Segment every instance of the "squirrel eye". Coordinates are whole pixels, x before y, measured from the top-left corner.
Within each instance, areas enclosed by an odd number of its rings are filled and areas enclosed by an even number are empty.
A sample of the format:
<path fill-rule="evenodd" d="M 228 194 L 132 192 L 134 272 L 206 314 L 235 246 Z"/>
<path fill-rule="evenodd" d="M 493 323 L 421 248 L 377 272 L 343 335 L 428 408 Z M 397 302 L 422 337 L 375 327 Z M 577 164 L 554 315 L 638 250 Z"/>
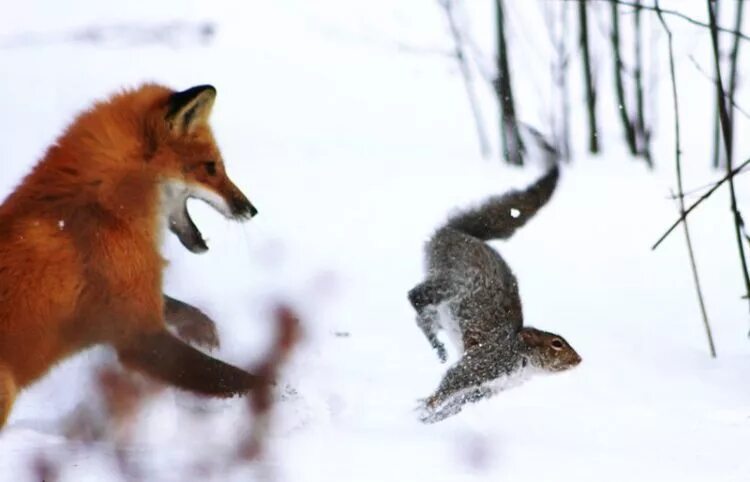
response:
<path fill-rule="evenodd" d="M 212 161 L 208 161 L 203 163 L 206 173 L 211 176 L 217 175 L 216 174 L 216 162 Z"/>
<path fill-rule="evenodd" d="M 564 346 L 562 341 L 558 339 L 556 339 L 551 342 L 552 349 L 559 350 L 563 348 L 563 346 Z"/>

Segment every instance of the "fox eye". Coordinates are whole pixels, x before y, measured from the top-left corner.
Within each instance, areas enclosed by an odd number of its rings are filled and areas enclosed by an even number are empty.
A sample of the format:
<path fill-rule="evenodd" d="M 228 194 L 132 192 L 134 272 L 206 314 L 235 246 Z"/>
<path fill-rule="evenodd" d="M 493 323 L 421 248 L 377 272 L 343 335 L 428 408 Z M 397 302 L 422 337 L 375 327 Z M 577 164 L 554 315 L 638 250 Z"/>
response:
<path fill-rule="evenodd" d="M 216 175 L 216 162 L 212 161 L 208 161 L 203 164 L 205 170 L 208 175 L 212 176 Z"/>
<path fill-rule="evenodd" d="M 551 342 L 551 345 L 554 350 L 560 350 L 564 347 L 563 343 L 560 339 L 556 339 Z"/>

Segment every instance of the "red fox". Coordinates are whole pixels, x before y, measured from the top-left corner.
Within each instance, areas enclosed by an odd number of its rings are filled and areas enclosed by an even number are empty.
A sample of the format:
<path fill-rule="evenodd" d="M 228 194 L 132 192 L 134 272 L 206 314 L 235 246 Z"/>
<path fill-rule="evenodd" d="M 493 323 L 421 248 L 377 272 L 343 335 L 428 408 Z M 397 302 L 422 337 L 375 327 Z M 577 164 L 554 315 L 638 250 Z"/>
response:
<path fill-rule="evenodd" d="M 208 122 L 217 90 L 207 84 L 179 92 L 152 83 L 114 95 L 80 115 L 0 207 L 0 429 L 5 424 L 17 392 L 43 376 L 56 363 L 90 346 L 103 343 L 114 347 L 123 365 L 195 393 L 219 396 L 237 395 L 265 384 L 266 380 L 203 354 L 170 334 L 165 325 L 165 309 L 174 311 L 176 301 L 162 295 L 162 273 L 165 262 L 158 250 L 167 224 L 189 250 L 199 252 L 207 249 L 199 232 L 186 213 L 187 198 L 202 198 L 229 219 L 244 221 L 258 212 L 228 177 Z"/>

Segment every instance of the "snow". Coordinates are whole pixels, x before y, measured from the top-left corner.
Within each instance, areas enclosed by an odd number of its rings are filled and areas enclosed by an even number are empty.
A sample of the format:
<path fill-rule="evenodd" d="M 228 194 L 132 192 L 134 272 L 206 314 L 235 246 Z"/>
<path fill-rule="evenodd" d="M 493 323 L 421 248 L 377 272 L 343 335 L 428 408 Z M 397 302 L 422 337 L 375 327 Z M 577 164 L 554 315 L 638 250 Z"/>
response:
<path fill-rule="evenodd" d="M 671 102 L 665 69 L 652 80 L 656 86 L 655 174 L 626 156 L 614 101 L 602 96 L 603 156 L 588 158 L 579 143 L 575 162 L 563 169 L 559 188 L 549 205 L 507 242 L 494 242 L 518 276 L 527 325 L 561 333 L 583 357 L 582 365 L 569 372 L 534 379 L 435 425 L 417 421 L 417 400 L 432 392 L 445 370 L 417 327 L 405 293 L 422 277 L 422 245 L 451 210 L 536 180 L 540 163 L 522 171 L 479 158 L 472 118 L 456 66 L 444 54 L 451 46 L 442 12 L 432 0 L 367 2 L 286 0 L 253 5 L 237 2 L 126 2 L 115 5 L 87 0 L 62 3 L 36 0 L 5 9 L 1 23 L 3 36 L 133 22 L 213 21 L 218 35 L 210 46 L 91 45 L 61 42 L 3 49 L 0 197 L 8 194 L 77 111 L 123 86 L 153 79 L 180 88 L 211 82 L 218 90 L 212 121 L 230 175 L 261 213 L 247 224 L 230 223 L 204 203 L 191 203 L 190 209 L 211 250 L 200 256 L 187 252 L 173 235 L 165 234 L 166 292 L 201 307 L 218 321 L 223 345 L 217 357 L 240 365 L 260 360 L 271 335 L 272 311 L 278 300 L 291 302 L 302 314 L 306 336 L 283 378 L 297 393 L 279 403 L 265 467 L 235 471 L 214 480 L 256 480 L 267 470 L 286 481 L 501 480 L 523 481 L 746 480 L 750 468 L 749 322 L 725 190 L 720 190 L 691 217 L 691 228 L 719 356 L 709 359 L 681 231 L 677 231 L 654 253 L 649 248 L 678 214 L 669 194 L 674 185 Z M 98 348 L 69 360 L 20 396 L 0 440 L 0 481 L 35 480 L 26 465 L 40 449 L 61 456 L 64 481 L 113 480 L 114 457 L 106 444 L 94 454 L 64 440 L 57 423 L 90 395 L 89 367 L 112 354 Z M 148 480 L 182 480 L 179 470 L 197 458 L 218 464 L 233 449 L 231 433 L 242 426 L 243 400 L 202 403 L 172 389 L 152 403 L 141 416 L 142 431 L 127 452 L 150 468 Z M 707 34 L 670 17 L 677 44 L 687 189 L 720 177 L 706 168 L 711 147 L 708 123 L 714 112 L 710 84 L 688 60 L 692 55 L 710 72 Z M 544 80 L 548 65 L 515 58 L 521 117 L 542 127 L 552 94 Z M 480 45 L 491 45 L 489 3 L 473 7 L 468 18 Z M 522 30 L 520 21 L 510 27 L 513 42 L 544 50 L 544 38 Z M 509 15 L 532 22 L 537 8 L 509 1 Z M 662 5 L 704 19 L 699 3 L 666 2 Z M 488 88 L 481 92 L 488 127 L 496 125 Z M 583 139 L 583 111 L 573 118 L 573 139 Z M 747 209 L 747 179 L 738 181 L 741 208 Z M 578 105 L 580 81 L 571 78 L 572 106 Z M 749 153 L 750 141 L 739 136 L 736 152 Z M 737 115 L 737 132 L 746 130 L 747 119 Z"/>

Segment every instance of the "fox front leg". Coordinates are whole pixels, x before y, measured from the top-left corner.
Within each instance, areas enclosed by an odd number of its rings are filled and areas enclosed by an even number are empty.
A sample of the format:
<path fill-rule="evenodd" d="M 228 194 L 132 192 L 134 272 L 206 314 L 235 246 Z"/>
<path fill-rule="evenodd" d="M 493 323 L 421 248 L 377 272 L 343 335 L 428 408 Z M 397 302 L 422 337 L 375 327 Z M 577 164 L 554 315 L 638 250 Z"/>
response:
<path fill-rule="evenodd" d="M 268 384 L 269 380 L 255 375 L 211 357 L 183 342 L 165 330 L 131 335 L 127 341 L 120 342 L 116 348 L 121 362 L 126 366 L 137 370 L 159 380 L 198 394 L 221 397 L 231 397 Z"/>
<path fill-rule="evenodd" d="M 13 376 L 10 370 L 6 367 L 0 364 L 0 430 L 4 426 L 6 422 L 14 402 L 17 390 L 16 384 Z"/>
<path fill-rule="evenodd" d="M 215 322 L 199 309 L 189 304 L 165 295 L 164 296 L 164 308 L 165 322 L 176 330 L 178 336 L 186 342 L 200 346 L 210 350 L 218 348 L 220 344 Z"/>

